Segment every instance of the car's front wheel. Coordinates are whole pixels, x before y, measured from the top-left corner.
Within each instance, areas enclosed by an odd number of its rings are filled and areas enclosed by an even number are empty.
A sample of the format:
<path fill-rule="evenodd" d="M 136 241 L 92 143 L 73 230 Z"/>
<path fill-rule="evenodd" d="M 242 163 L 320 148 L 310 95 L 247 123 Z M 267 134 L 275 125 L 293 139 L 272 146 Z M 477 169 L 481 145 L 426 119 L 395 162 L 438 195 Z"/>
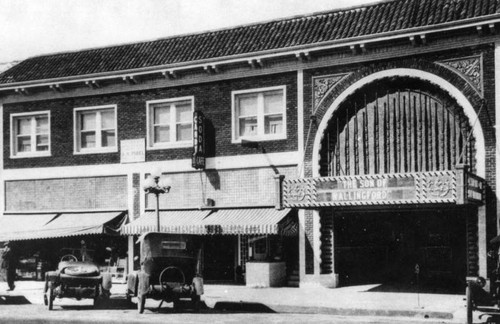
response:
<path fill-rule="evenodd" d="M 137 305 L 138 311 L 141 315 L 144 311 L 145 305 L 145 296 L 142 296 L 138 295 L 137 298 Z"/>
<path fill-rule="evenodd" d="M 54 293 L 53 288 L 51 285 L 48 289 L 47 293 L 45 295 L 44 300 L 48 309 L 49 310 L 53 310 Z"/>

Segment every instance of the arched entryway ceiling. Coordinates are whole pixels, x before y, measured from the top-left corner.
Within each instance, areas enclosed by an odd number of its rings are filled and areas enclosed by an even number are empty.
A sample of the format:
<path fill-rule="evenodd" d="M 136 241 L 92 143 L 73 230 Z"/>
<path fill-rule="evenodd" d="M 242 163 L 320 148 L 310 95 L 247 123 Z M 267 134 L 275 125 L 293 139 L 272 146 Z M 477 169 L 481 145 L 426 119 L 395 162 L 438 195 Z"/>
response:
<path fill-rule="evenodd" d="M 475 146 L 476 174 L 482 177 L 485 177 L 485 145 L 482 127 L 479 122 L 477 113 L 471 103 L 463 93 L 448 81 L 432 73 L 416 69 L 406 68 L 394 68 L 373 73 L 356 81 L 352 84 L 336 98 L 329 107 L 319 123 L 313 146 L 312 166 L 313 164 L 312 176 L 316 177 L 320 176 L 320 153 L 323 137 L 328 126 L 329 121 L 338 107 L 351 95 L 356 91 L 364 86 L 384 78 L 393 77 L 406 77 L 417 78 L 432 83 L 445 91 L 463 108 L 465 116 L 467 117 L 471 126 L 475 140 Z"/>

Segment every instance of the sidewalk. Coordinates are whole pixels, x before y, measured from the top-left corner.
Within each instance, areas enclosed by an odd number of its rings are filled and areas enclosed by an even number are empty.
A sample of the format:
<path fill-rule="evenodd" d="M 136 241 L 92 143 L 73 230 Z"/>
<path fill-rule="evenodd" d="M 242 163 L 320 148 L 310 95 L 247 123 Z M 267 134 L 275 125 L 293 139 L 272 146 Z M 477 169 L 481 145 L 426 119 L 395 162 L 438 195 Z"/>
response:
<path fill-rule="evenodd" d="M 367 291 L 375 285 L 356 286 L 331 289 L 322 287 L 306 288 L 249 288 L 241 286 L 207 285 L 205 291 L 205 301 L 208 307 L 233 309 L 247 305 L 251 305 L 265 307 L 272 311 L 283 313 L 314 313 L 349 316 L 370 316 L 401 317 L 426 320 L 442 320 L 443 322 L 464 323 L 466 318 L 465 295 L 398 293 L 373 292 Z"/>
<path fill-rule="evenodd" d="M 218 310 L 262 312 L 342 315 L 343 316 L 374 316 L 410 319 L 416 321 L 436 321 L 444 323 L 464 323 L 466 314 L 464 295 L 371 292 L 372 285 L 347 287 L 331 289 L 321 287 L 307 288 L 249 288 L 244 286 L 228 285 L 205 285 L 205 293 L 202 297 L 208 307 Z M 39 281 L 18 281 L 14 292 L 4 292 L 5 287 L 0 288 L 0 297 L 7 295 L 11 297 L 25 298 L 29 304 L 43 305 L 42 291 L 44 283 Z M 125 298 L 126 284 L 114 284 L 112 290 L 112 298 Z M 81 301 L 74 301 L 75 305 L 81 304 Z M 68 298 L 66 302 L 72 302 Z"/>

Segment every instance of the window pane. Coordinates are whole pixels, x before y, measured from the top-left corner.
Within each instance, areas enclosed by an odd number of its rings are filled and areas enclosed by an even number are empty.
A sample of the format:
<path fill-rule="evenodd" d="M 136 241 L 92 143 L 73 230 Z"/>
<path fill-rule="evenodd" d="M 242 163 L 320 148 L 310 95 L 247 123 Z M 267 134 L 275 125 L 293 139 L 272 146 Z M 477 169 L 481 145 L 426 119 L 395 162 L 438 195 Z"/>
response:
<path fill-rule="evenodd" d="M 282 115 L 275 115 L 273 116 L 266 116 L 265 119 L 265 134 L 281 134 L 283 131 L 282 127 L 283 125 Z"/>
<path fill-rule="evenodd" d="M 84 148 L 92 148 L 96 147 L 96 139 L 95 132 L 86 132 L 81 134 L 81 147 Z"/>
<path fill-rule="evenodd" d="M 42 145 L 48 145 L 48 135 L 38 135 L 37 134 L 36 139 L 37 146 Z"/>
<path fill-rule="evenodd" d="M 282 91 L 271 91 L 273 92 L 268 92 L 264 94 L 264 113 L 266 114 L 270 114 L 270 113 L 274 114 L 283 112 L 283 98 Z"/>
<path fill-rule="evenodd" d="M 178 123 L 182 123 L 191 122 L 193 115 L 190 102 L 184 102 L 176 105 L 176 122 Z"/>
<path fill-rule="evenodd" d="M 114 115 L 115 115 L 113 110 L 108 110 L 104 111 L 101 111 L 101 121 L 102 129 L 113 129 L 115 128 L 115 124 Z"/>
<path fill-rule="evenodd" d="M 36 120 L 36 133 L 39 134 L 43 134 L 48 133 L 48 119 L 49 118 L 40 116 L 35 118 Z"/>
<path fill-rule="evenodd" d="M 253 116 L 257 115 L 257 95 L 247 95 L 243 96 L 239 96 L 237 99 L 237 112 L 238 116 Z"/>
<path fill-rule="evenodd" d="M 154 143 L 160 143 L 169 142 L 170 140 L 170 127 L 168 126 L 155 126 L 154 129 Z"/>
<path fill-rule="evenodd" d="M 192 125 L 190 124 L 180 124 L 182 125 L 177 125 L 177 141 L 187 141 L 192 139 Z"/>
<path fill-rule="evenodd" d="M 21 118 L 17 120 L 17 135 L 21 135 L 30 134 L 31 132 L 31 119 L 29 118 Z"/>
<path fill-rule="evenodd" d="M 81 114 L 81 130 L 95 130 L 96 126 L 96 114 L 94 113 L 90 114 Z"/>
<path fill-rule="evenodd" d="M 31 137 L 29 136 L 19 136 L 21 137 L 17 137 L 17 151 L 20 152 L 31 152 Z"/>
<path fill-rule="evenodd" d="M 159 124 L 163 125 L 171 123 L 170 122 L 170 107 L 168 106 L 159 106 L 155 108 L 154 109 L 154 119 L 153 123 L 157 125 Z"/>
<path fill-rule="evenodd" d="M 239 122 L 240 126 L 239 130 L 240 136 L 248 136 L 257 135 L 257 119 L 255 118 L 240 118 Z"/>
<path fill-rule="evenodd" d="M 48 135 L 38 135 L 36 138 L 36 151 L 48 151 Z"/>
<path fill-rule="evenodd" d="M 115 131 L 113 130 L 110 130 L 106 131 L 102 131 L 101 133 L 102 147 L 114 147 L 115 145 Z"/>

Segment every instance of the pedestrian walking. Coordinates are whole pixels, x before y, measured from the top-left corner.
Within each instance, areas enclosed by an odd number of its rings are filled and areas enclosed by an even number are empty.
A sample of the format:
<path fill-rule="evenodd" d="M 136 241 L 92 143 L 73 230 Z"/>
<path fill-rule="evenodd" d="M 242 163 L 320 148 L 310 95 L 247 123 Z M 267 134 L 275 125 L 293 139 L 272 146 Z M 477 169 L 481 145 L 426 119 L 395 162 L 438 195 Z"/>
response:
<path fill-rule="evenodd" d="M 9 288 L 8 291 L 11 291 L 15 289 L 15 282 L 17 262 L 18 257 L 17 253 L 12 245 L 8 241 L 4 245 L 2 256 L 2 263 L 1 267 L 6 273 L 6 280 Z"/>

